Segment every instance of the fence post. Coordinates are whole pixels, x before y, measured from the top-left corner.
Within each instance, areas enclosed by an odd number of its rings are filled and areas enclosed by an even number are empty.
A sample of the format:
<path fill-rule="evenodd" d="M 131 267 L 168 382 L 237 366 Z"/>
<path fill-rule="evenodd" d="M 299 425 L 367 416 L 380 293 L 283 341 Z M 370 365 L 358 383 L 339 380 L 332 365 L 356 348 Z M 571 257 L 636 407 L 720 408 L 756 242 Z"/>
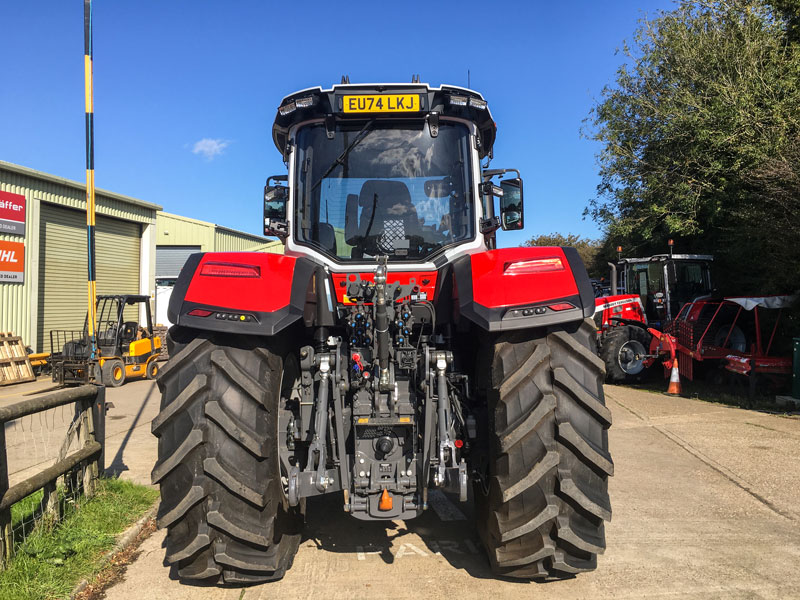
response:
<path fill-rule="evenodd" d="M 0 568 L 5 569 L 7 566 L 13 550 L 13 543 L 11 527 L 11 506 L 4 511 L 0 512 Z M 5 427 L 5 422 L 0 423 L 0 499 L 4 496 L 9 488 L 9 477 L 6 448 Z"/>
<path fill-rule="evenodd" d="M 95 432 L 93 420 L 94 399 L 89 400 L 81 400 L 82 413 L 81 418 L 82 423 L 81 430 L 81 446 L 85 446 L 93 441 Z M 95 481 L 97 476 L 97 463 L 86 461 L 83 464 L 83 485 L 84 493 L 87 498 L 94 496 Z"/>
<path fill-rule="evenodd" d="M 54 523 L 58 523 L 60 520 L 60 504 L 58 494 L 58 477 L 57 479 L 45 485 L 43 489 L 42 510 L 44 515 Z"/>
<path fill-rule="evenodd" d="M 94 427 L 94 440 L 101 444 L 102 449 L 96 460 L 98 476 L 102 476 L 105 471 L 105 436 L 106 414 L 106 407 L 105 398 L 106 390 L 105 386 L 101 385 L 97 387 L 97 395 L 93 403 L 92 412 Z"/>

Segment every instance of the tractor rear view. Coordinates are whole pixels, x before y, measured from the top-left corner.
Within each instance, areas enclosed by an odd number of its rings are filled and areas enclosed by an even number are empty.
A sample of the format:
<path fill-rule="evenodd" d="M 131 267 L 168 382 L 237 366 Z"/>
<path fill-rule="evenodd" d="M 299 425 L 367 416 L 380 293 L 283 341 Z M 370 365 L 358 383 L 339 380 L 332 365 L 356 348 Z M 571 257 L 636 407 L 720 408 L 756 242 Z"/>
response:
<path fill-rule="evenodd" d="M 612 418 L 603 397 L 604 364 L 597 356 L 593 288 L 576 250 L 568 247 L 496 249 L 496 230 L 523 227 L 523 184 L 515 169 L 487 169 L 497 129 L 482 95 L 464 88 L 415 84 L 341 85 L 303 90 L 283 99 L 273 125 L 273 141 L 288 166 L 288 173 L 270 177 L 265 188 L 264 231 L 284 241 L 286 254 L 210 253 L 192 255 L 179 277 L 170 302 L 169 361 L 158 378 L 163 400 L 152 430 L 159 439 L 159 457 L 151 477 L 162 489 L 157 525 L 167 528 L 166 557 L 181 579 L 242 584 L 279 579 L 290 566 L 299 544 L 308 497 L 337 493 L 343 511 L 361 520 L 412 519 L 428 509 L 431 490 L 442 490 L 461 502 L 473 495 L 478 529 L 495 574 L 515 578 L 561 577 L 593 569 L 605 547 L 604 524 L 612 516 L 606 484 L 613 470 L 606 434 Z"/>

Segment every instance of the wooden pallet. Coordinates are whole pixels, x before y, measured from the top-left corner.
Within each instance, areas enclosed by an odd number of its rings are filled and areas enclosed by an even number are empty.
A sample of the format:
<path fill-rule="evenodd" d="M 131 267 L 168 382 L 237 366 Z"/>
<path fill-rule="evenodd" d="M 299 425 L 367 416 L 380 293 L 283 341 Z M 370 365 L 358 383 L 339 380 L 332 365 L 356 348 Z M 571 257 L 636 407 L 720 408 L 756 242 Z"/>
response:
<path fill-rule="evenodd" d="M 0 332 L 0 386 L 26 382 L 35 381 L 36 377 L 27 354 L 26 348 L 20 336 L 15 336 L 10 332 Z"/>
<path fill-rule="evenodd" d="M 165 361 L 169 358 L 166 339 L 167 335 L 168 327 L 158 325 L 154 327 L 153 335 L 161 338 L 161 352 L 157 360 L 161 361 Z"/>

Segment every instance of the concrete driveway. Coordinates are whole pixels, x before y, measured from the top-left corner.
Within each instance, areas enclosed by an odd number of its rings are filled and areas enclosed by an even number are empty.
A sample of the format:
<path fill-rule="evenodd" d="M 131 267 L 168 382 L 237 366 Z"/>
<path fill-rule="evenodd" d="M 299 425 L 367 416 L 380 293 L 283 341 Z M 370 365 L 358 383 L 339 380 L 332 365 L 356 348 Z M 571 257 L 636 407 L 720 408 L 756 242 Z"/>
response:
<path fill-rule="evenodd" d="M 442 496 L 432 510 L 416 521 L 380 523 L 360 522 L 342 513 L 339 494 L 309 502 L 306 534 L 291 570 L 281 582 L 239 589 L 181 585 L 163 564 L 163 532 L 157 532 L 142 544 L 140 557 L 128 568 L 123 580 L 106 592 L 109 600 L 152 598 L 174 599 L 341 598 L 675 598 L 800 598 L 797 565 L 800 560 L 800 419 L 750 411 L 617 387 L 606 387 L 607 400 L 615 420 L 609 436 L 617 473 L 610 482 L 614 518 L 607 528 L 608 548 L 596 571 L 569 580 L 547 583 L 523 583 L 493 579 L 471 523 L 471 505 L 454 506 Z M 121 475 L 147 484 L 156 451 L 155 439 L 149 434 L 149 422 L 158 410 L 158 394 L 149 382 L 135 382 L 112 392 L 107 463 L 121 470 Z"/>

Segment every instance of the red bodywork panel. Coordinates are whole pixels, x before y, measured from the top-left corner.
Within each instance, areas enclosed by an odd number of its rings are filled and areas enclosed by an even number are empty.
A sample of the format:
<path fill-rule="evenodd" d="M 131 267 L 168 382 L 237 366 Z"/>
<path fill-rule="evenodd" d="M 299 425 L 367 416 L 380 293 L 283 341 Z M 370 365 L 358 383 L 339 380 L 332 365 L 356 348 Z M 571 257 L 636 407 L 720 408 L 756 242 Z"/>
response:
<path fill-rule="evenodd" d="M 436 287 L 438 273 L 435 271 L 429 271 L 409 272 L 405 271 L 399 272 L 392 271 L 390 267 L 387 276 L 387 284 L 399 283 L 402 285 L 406 285 L 410 284 L 410 280 L 414 279 L 421 292 L 426 294 L 429 301 L 433 300 Z M 339 303 L 346 303 L 345 298 L 347 290 L 347 283 L 357 280 L 355 274 L 347 273 L 333 273 L 332 277 L 334 285 L 336 297 Z M 357 274 L 361 280 L 374 282 L 374 272 L 365 272 Z"/>
<path fill-rule="evenodd" d="M 463 256 L 437 270 L 389 270 L 386 283 L 419 286 L 418 292 L 448 311 L 453 310 L 454 323 L 469 321 L 488 331 L 498 331 L 545 326 L 582 319 L 592 314 L 594 306 L 591 284 L 578 254 L 573 248 L 531 248 L 496 249 Z M 171 296 L 168 315 L 174 324 L 195 328 L 256 335 L 273 335 L 302 318 L 308 327 L 311 320 L 328 318 L 317 314 L 322 293 L 315 284 L 324 276 L 321 266 L 306 258 L 263 253 L 228 252 L 192 255 L 184 267 Z M 374 269 L 360 273 L 333 273 L 330 277 L 336 302 L 347 305 L 348 283 L 354 280 L 374 281 Z M 455 302 L 448 302 L 451 293 Z"/>
<path fill-rule="evenodd" d="M 575 295 L 579 292 L 573 273 L 561 247 L 525 247 L 523 248 L 506 248 L 471 254 L 471 260 L 473 291 L 473 300 L 484 307 L 495 308 L 537 303 Z M 514 267 L 508 268 L 514 263 L 519 263 L 523 269 L 530 264 L 528 271 L 514 273 Z M 546 270 L 558 266 L 556 262 L 546 263 L 547 259 L 559 259 L 561 267 L 556 270 Z M 539 266 L 535 260 L 543 261 Z"/>
<path fill-rule="evenodd" d="M 289 305 L 290 301 L 296 258 L 272 253 L 244 252 L 222 252 L 218 253 L 206 253 L 199 263 L 184 298 L 188 302 L 218 307 L 230 307 L 240 311 L 273 312 Z M 234 265 L 252 265 L 259 269 L 259 277 L 240 277 L 203 275 L 203 266 L 209 263 L 228 263 Z"/>
<path fill-rule="evenodd" d="M 595 299 L 595 322 L 600 330 L 615 326 L 622 325 L 620 322 L 611 321 L 612 317 L 620 318 L 631 321 L 636 321 L 647 325 L 647 320 L 643 308 L 640 296 L 636 294 L 622 295 L 608 296 Z M 602 313 L 599 319 L 597 315 L 598 311 Z"/>

